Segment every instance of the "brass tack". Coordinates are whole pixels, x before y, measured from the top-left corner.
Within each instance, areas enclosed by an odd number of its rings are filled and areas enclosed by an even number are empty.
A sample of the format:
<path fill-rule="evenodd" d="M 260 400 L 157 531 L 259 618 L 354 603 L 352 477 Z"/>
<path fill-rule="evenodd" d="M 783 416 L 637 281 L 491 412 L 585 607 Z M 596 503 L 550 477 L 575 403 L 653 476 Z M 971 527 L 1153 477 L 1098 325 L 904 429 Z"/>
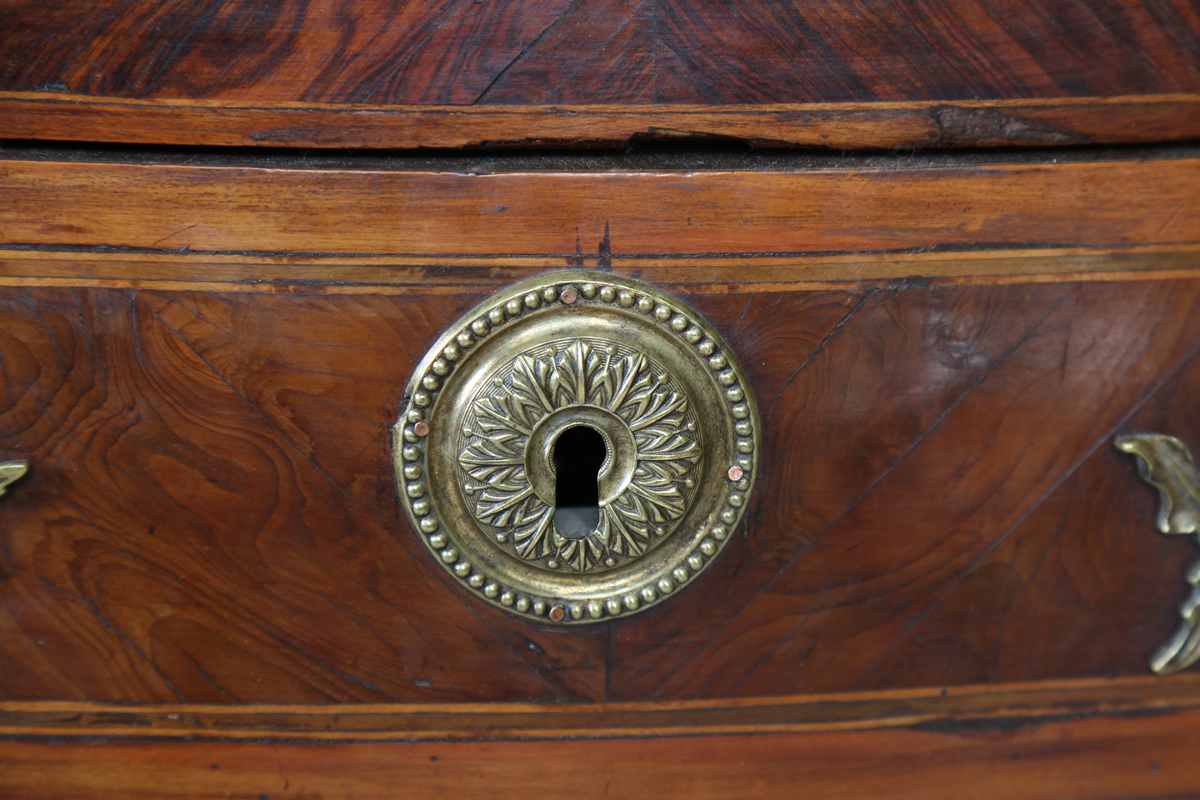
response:
<path fill-rule="evenodd" d="M 425 437 L 429 435 L 430 431 L 430 427 L 428 423 L 424 421 L 419 421 L 414 426 L 414 433 L 420 437 Z"/>
<path fill-rule="evenodd" d="M 560 294 L 560 300 L 565 304 L 570 305 L 575 303 L 578 298 L 578 291 L 573 288 L 567 288 Z"/>
<path fill-rule="evenodd" d="M 744 477 L 744 471 L 740 466 L 734 465 L 728 471 L 728 477 L 730 481 L 738 482 Z"/>
<path fill-rule="evenodd" d="M 552 622 L 561 622 L 565 617 L 565 609 L 560 605 L 554 605 L 549 612 L 549 617 Z"/>

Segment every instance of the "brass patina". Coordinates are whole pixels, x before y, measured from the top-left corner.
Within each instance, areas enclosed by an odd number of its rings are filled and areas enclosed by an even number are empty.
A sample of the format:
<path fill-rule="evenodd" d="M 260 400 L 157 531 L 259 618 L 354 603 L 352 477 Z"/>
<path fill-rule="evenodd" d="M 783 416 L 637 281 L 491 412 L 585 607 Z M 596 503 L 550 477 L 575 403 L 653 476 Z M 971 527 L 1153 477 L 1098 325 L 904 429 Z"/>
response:
<path fill-rule="evenodd" d="M 0 461 L 0 497 L 4 496 L 9 485 L 25 475 L 31 465 L 30 461 L 23 459 L 16 460 Z"/>
<path fill-rule="evenodd" d="M 472 310 L 444 333 L 421 361 L 409 385 L 406 408 L 393 433 L 397 484 L 411 523 L 436 558 L 468 590 L 510 612 L 547 624 L 578 625 L 628 615 L 654 605 L 694 580 L 721 551 L 741 519 L 756 472 L 761 426 L 748 381 L 726 344 L 704 319 L 680 300 L 650 286 L 608 274 L 573 271 L 548 274 L 504 290 Z M 555 526 L 555 443 L 565 431 L 582 425 L 602 438 L 606 454 L 597 476 L 600 521 L 589 534 L 564 534 Z"/>
<path fill-rule="evenodd" d="M 1178 438 L 1160 434 L 1143 434 L 1118 437 L 1114 443 L 1116 448 L 1137 457 L 1138 471 L 1143 480 L 1158 490 L 1160 498 L 1157 526 L 1161 533 L 1172 535 L 1200 535 L 1200 476 L 1190 451 Z M 1190 569 L 1187 579 L 1192 588 L 1191 597 L 1179 608 L 1183 623 L 1172 639 L 1152 656 L 1151 667 L 1154 672 L 1165 675 L 1186 669 L 1200 660 L 1200 562 Z"/>

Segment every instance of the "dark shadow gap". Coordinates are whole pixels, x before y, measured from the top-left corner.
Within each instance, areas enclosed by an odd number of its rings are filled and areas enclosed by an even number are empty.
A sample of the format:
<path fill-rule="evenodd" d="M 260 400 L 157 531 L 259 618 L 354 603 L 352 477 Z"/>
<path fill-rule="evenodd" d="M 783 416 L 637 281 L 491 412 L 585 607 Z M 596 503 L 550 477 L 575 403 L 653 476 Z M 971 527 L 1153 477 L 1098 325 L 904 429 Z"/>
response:
<path fill-rule="evenodd" d="M 595 429 L 585 426 L 575 426 L 564 431 L 554 443 L 553 458 L 556 473 L 554 525 L 560 534 L 569 539 L 582 539 L 595 531 L 599 524 L 599 498 L 598 477 L 608 453 L 604 439 Z"/>

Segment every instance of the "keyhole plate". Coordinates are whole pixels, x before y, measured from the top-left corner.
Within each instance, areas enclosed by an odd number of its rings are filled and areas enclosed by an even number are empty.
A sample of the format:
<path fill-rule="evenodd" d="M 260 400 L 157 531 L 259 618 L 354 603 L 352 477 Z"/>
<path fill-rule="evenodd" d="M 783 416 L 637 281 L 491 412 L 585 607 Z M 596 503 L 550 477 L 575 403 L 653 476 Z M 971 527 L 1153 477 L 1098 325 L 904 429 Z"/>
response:
<path fill-rule="evenodd" d="M 400 494 L 412 525 L 434 555 L 467 589 L 512 613 L 546 624 L 583 624 L 627 616 L 661 602 L 697 578 L 726 545 L 742 517 L 757 469 L 759 420 L 749 384 L 725 342 L 692 308 L 651 286 L 606 274 L 573 271 L 549 274 L 502 291 L 453 324 L 426 354 L 408 387 L 407 405 L 394 433 L 396 471 Z M 564 535 L 554 524 L 556 500 L 555 444 L 566 430 L 582 426 L 596 431 L 604 440 L 606 456 L 597 476 L 598 520 L 595 530 Z"/>

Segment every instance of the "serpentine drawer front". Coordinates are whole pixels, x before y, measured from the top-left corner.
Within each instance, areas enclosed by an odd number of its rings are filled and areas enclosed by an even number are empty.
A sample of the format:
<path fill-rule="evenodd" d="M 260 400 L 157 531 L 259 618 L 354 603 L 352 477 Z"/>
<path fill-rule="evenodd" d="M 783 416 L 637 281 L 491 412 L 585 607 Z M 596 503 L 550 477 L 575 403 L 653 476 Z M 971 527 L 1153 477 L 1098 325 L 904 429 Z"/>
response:
<path fill-rule="evenodd" d="M 187 0 L 8 0 L 0 11 L 0 800 L 113 797 L 268 800 L 535 797 L 1109 800 L 1200 796 L 1200 469 L 1200 15 L 1195 0 L 504 0 Z"/>
<path fill-rule="evenodd" d="M 723 759 L 802 774 L 820 797 L 864 776 L 867 752 L 899 771 L 917 751 L 1012 765 L 1012 756 L 1075 746 L 1113 755 L 1103 771 L 1074 770 L 1085 795 L 1110 778 L 1126 794 L 1191 790 L 1200 678 L 1184 667 L 1195 658 L 1195 602 L 1184 608 L 1193 544 L 1154 531 L 1159 499 L 1136 469 L 1189 513 L 1197 495 L 1188 448 L 1200 447 L 1199 161 L 1184 149 L 1115 160 L 949 156 L 884 167 L 873 161 L 678 171 L 451 171 L 13 159 L 1 162 L 0 462 L 0 555 L 0 730 L 7 759 L 162 757 L 197 752 L 189 781 L 224 792 L 234 740 L 274 741 L 288 774 L 311 775 L 331 752 L 295 743 L 433 740 L 427 744 L 346 745 L 369 768 L 433 775 L 474 744 L 484 764 L 521 763 L 535 743 L 562 775 L 593 758 L 638 764 L 640 742 L 735 794 L 737 777 L 711 778 Z M 835 748 L 819 758 L 768 758 L 747 745 L 749 731 L 779 737 L 790 754 Z M 246 783 L 257 795 L 286 796 L 274 763 Z M 15 797 L 36 792 L 33 768 L 0 771 Z"/>

